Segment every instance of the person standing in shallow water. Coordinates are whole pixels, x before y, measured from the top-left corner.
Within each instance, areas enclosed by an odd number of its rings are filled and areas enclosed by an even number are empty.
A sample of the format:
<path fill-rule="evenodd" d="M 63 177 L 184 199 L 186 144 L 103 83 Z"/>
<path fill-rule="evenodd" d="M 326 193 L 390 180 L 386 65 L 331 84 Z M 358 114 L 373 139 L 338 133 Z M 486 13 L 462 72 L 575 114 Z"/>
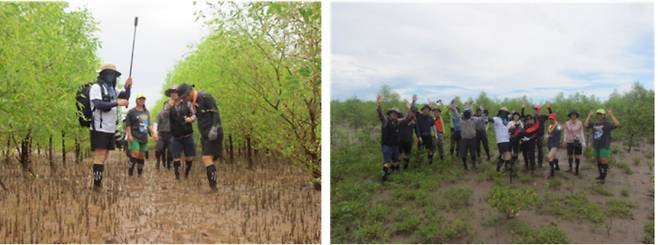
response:
<path fill-rule="evenodd" d="M 599 176 L 595 179 L 601 184 L 605 183 L 605 179 L 608 172 L 608 165 L 611 154 L 610 147 L 612 139 L 611 132 L 621 125 L 610 109 L 608 109 L 607 114 L 612 120 L 612 122 L 606 119 L 606 110 L 601 108 L 601 109 L 596 110 L 596 118 L 594 123 L 590 123 L 592 112 L 589 113 L 585 121 L 585 127 L 591 129 L 592 129 L 593 146 L 598 168 Z"/>

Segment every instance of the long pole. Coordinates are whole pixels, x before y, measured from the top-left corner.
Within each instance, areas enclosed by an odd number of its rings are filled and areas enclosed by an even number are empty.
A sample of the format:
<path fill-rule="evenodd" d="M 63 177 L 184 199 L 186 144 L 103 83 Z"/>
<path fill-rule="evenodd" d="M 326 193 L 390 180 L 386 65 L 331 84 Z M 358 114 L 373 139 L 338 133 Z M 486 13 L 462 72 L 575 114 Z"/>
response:
<path fill-rule="evenodd" d="M 130 67 L 129 73 L 129 77 L 131 77 L 132 73 L 133 61 L 135 45 L 136 31 L 138 23 L 138 17 L 136 16 L 134 20 L 134 30 L 132 46 L 131 56 Z"/>

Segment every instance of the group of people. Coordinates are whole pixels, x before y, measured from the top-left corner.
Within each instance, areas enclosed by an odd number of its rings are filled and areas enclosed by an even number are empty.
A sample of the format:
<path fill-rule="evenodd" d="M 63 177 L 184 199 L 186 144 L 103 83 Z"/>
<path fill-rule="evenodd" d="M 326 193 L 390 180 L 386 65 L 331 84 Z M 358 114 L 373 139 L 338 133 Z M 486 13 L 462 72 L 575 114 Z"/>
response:
<path fill-rule="evenodd" d="M 185 162 L 185 179 L 189 175 L 196 153 L 194 137 L 193 122 L 197 123 L 200 137 L 202 152 L 201 161 L 206 168 L 208 182 L 211 190 L 217 191 L 217 176 L 215 162 L 221 154 L 221 144 L 223 137 L 223 132 L 219 111 L 213 96 L 207 93 L 196 90 L 193 85 L 183 83 L 166 90 L 165 95 L 170 98 L 164 103 L 163 108 L 157 116 L 157 131 L 153 126 L 149 111 L 145 106 L 146 97 L 140 93 L 135 100 L 136 106 L 128 111 L 124 122 L 128 155 L 128 174 L 132 177 L 135 167 L 139 176 L 143 175 L 144 165 L 144 157 L 148 150 L 148 139 L 149 135 L 157 142 L 156 151 L 156 166 L 159 168 L 161 162 L 169 168 L 172 161 L 176 180 L 180 180 L 180 174 L 181 162 Z M 93 114 L 90 129 L 91 148 L 94 152 L 94 156 L 92 169 L 94 177 L 93 184 L 95 190 L 101 190 L 104 166 L 110 151 L 115 149 L 115 135 L 117 131 L 117 106 L 128 106 L 133 80 L 129 77 L 124 84 L 124 90 L 118 93 L 115 88 L 117 80 L 121 74 L 113 64 L 105 64 L 100 68 L 97 80 L 91 87 L 89 91 L 89 98 Z"/>
<path fill-rule="evenodd" d="M 522 103 L 520 112 L 512 111 L 502 106 L 493 117 L 489 117 L 488 110 L 480 106 L 474 110 L 472 102 L 467 102 L 462 110 L 453 100 L 447 107 L 450 115 L 450 155 L 460 158 L 465 170 L 468 170 L 468 161 L 470 157 L 471 167 L 475 168 L 483 148 L 488 161 L 490 157 L 487 133 L 488 125 L 492 123 L 499 155 L 496 170 L 511 171 L 514 162 L 518 160 L 519 155 L 523 156 L 525 170 L 533 171 L 537 168 L 543 168 L 544 152 L 544 140 L 548 149 L 549 177 L 553 177 L 560 169 L 557 154 L 561 146 L 566 146 L 569 171 L 580 176 L 580 162 L 585 146 L 585 129 L 592 129 L 592 145 L 597 163 L 599 175 L 596 179 L 599 183 L 604 183 L 608 170 L 608 160 L 610 156 L 611 131 L 620 126 L 619 122 L 611 110 L 600 109 L 596 110 L 596 118 L 592 119 L 593 112 L 589 113 L 584 123 L 580 119 L 580 114 L 576 111 L 571 111 L 566 122 L 560 123 L 550 104 L 546 104 L 549 115 L 542 114 L 542 105 L 537 104 L 533 106 L 534 114 L 525 114 L 526 103 Z M 411 103 L 405 101 L 406 113 L 402 113 L 398 108 L 394 107 L 384 113 L 382 109 L 383 97 L 377 96 L 377 113 L 382 124 L 381 131 L 381 144 L 384 161 L 381 180 L 385 182 L 392 172 L 399 170 L 401 162 L 404 169 L 408 168 L 414 133 L 418 141 L 418 146 L 426 150 L 428 164 L 432 164 L 436 146 L 440 157 L 444 158 L 443 142 L 445 126 L 441 115 L 443 104 L 439 99 L 434 107 L 431 100 L 422 106 L 420 112 L 416 107 L 417 96 L 414 95 Z"/>

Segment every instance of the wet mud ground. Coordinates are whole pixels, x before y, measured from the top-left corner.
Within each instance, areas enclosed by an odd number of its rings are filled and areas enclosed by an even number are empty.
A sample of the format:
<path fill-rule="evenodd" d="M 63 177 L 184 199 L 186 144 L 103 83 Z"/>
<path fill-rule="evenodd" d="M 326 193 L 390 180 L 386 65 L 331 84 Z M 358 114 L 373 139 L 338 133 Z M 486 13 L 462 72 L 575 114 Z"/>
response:
<path fill-rule="evenodd" d="M 173 170 L 156 169 L 154 159 L 147 160 L 144 175 L 128 177 L 126 158 L 121 152 L 114 151 L 106 164 L 103 181 L 104 189 L 100 192 L 94 192 L 91 188 L 92 178 L 90 161 L 86 160 L 81 164 L 57 162 L 53 168 L 44 160 L 37 159 L 33 165 L 37 178 L 25 173 L 16 162 L 0 163 L 0 178 L 8 190 L 0 190 L 0 243 L 320 243 L 320 192 L 315 190 L 309 182 L 309 176 L 300 169 L 283 162 L 257 161 L 251 170 L 242 162 L 218 164 L 218 192 L 213 194 L 208 186 L 205 169 L 199 161 L 195 160 L 190 177 L 176 182 Z"/>

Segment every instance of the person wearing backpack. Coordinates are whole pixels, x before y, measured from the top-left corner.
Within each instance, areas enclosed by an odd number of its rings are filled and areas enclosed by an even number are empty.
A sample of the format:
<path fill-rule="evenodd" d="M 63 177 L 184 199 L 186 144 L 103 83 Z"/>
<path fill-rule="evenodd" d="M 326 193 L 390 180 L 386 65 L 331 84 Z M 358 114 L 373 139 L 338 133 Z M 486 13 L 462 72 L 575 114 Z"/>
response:
<path fill-rule="evenodd" d="M 499 153 L 499 162 L 498 160 L 496 171 L 500 171 L 501 167 L 504 163 L 504 170 L 507 170 L 512 167 L 511 163 L 511 151 L 510 136 L 509 131 L 507 127 L 507 123 L 509 112 L 506 107 L 501 107 L 498 111 L 495 117 L 489 120 L 493 125 L 497 145 Z"/>
<path fill-rule="evenodd" d="M 130 95 L 130 91 L 133 81 L 130 76 L 124 83 L 124 91 L 117 93 L 115 88 L 117 81 L 121 74 L 113 64 L 105 64 L 100 67 L 97 81 L 89 89 L 89 107 L 91 112 L 90 131 L 90 138 L 91 148 L 94 153 L 92 169 L 94 178 L 93 181 L 94 190 L 100 190 L 102 187 L 102 178 L 104 170 L 104 164 L 108 157 L 110 151 L 115 149 L 115 133 L 117 129 L 117 106 L 127 106 Z"/>
<path fill-rule="evenodd" d="M 606 119 L 606 110 L 602 108 L 597 110 L 596 111 L 596 118 L 594 123 L 590 123 L 590 119 L 592 115 L 592 112 L 589 113 L 585 121 L 585 128 L 592 129 L 592 137 L 593 139 L 592 144 L 594 151 L 594 156 L 596 157 L 599 175 L 596 179 L 599 184 L 604 184 L 608 169 L 608 162 L 611 154 L 610 147 L 612 139 L 611 132 L 620 126 L 620 123 L 609 108 L 607 111 L 607 115 L 611 118 L 612 122 Z"/>
<path fill-rule="evenodd" d="M 142 94 L 138 94 L 136 101 L 136 106 L 127 113 L 126 118 L 126 131 L 128 146 L 128 150 L 130 151 L 129 164 L 129 171 L 128 169 L 129 176 L 132 176 L 135 165 L 137 168 L 138 176 L 142 176 L 144 165 L 144 153 L 148 151 L 148 134 L 152 135 L 154 140 L 158 142 L 158 136 L 151 123 L 149 111 L 145 107 L 145 103 L 146 97 Z"/>
<path fill-rule="evenodd" d="M 171 169 L 171 162 L 173 159 L 169 150 L 169 144 L 171 137 L 170 131 L 171 131 L 169 116 L 170 111 L 174 104 L 174 103 L 178 98 L 176 93 L 171 92 L 177 88 L 173 87 L 165 91 L 165 96 L 170 97 L 163 105 L 163 107 L 156 117 L 158 136 L 159 139 L 156 144 L 156 166 L 159 170 L 160 163 L 168 169 Z"/>
<path fill-rule="evenodd" d="M 206 169 L 207 177 L 209 185 L 212 191 L 217 192 L 217 173 L 215 163 L 222 155 L 223 130 L 220 113 L 215 98 L 209 93 L 196 90 L 193 86 L 183 83 L 177 87 L 178 94 L 183 100 L 191 102 L 195 110 L 202 149 L 201 160 Z"/>
<path fill-rule="evenodd" d="M 196 121 L 196 113 L 194 107 L 191 102 L 182 100 L 179 96 L 178 90 L 175 90 L 170 92 L 172 98 L 176 97 L 180 99 L 175 100 L 173 107 L 169 110 L 169 117 L 171 137 L 170 142 L 170 149 L 173 160 L 174 172 L 176 180 L 180 180 L 180 173 L 181 161 L 185 159 L 185 178 L 187 178 L 191 169 L 192 163 L 196 154 L 194 138 L 194 133 L 192 123 Z M 180 157 L 184 154 L 185 158 Z"/>

